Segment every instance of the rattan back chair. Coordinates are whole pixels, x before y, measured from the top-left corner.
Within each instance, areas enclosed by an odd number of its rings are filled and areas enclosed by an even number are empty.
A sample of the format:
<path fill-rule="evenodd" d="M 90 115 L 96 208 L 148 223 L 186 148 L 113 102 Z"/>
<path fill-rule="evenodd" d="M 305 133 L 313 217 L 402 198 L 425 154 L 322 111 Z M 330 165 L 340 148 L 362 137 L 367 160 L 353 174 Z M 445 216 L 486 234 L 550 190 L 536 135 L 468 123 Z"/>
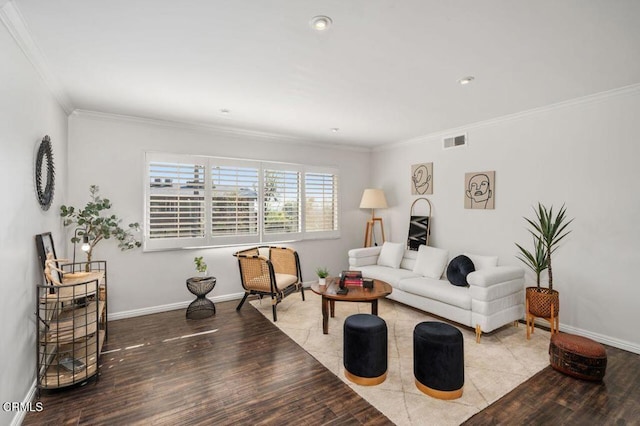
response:
<path fill-rule="evenodd" d="M 288 247 L 260 246 L 236 252 L 234 256 L 238 259 L 241 280 L 245 295 L 235 310 L 240 310 L 249 295 L 267 296 L 271 298 L 273 321 L 277 321 L 276 305 L 290 294 L 300 290 L 303 302 L 305 299 L 299 258 L 296 251 Z"/>

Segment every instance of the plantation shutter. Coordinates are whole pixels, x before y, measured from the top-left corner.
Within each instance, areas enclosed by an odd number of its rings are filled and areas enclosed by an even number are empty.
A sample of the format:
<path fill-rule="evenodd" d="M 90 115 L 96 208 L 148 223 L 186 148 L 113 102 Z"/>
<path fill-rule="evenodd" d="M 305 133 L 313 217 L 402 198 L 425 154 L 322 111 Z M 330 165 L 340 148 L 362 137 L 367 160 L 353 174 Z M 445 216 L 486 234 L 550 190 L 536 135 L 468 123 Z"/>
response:
<path fill-rule="evenodd" d="M 151 249 L 181 247 L 192 245 L 201 245 L 205 237 L 206 231 L 205 183 L 206 161 L 192 161 L 186 162 L 182 158 L 180 162 L 168 161 L 155 161 L 151 159 L 148 163 L 148 169 L 146 223 L 145 231 L 148 243 L 144 246 Z"/>
<path fill-rule="evenodd" d="M 259 207 L 258 199 L 259 195 L 259 166 L 243 166 L 236 164 L 227 165 L 224 161 L 214 159 L 211 168 L 211 232 L 212 240 L 215 244 L 230 243 L 259 242 L 259 230 L 258 223 Z"/>
<path fill-rule="evenodd" d="M 146 152 L 145 157 L 144 199 L 145 210 L 143 247 L 145 251 L 185 248 L 298 241 L 304 239 L 339 238 L 338 170 L 332 168 L 251 160 L 151 152 Z"/>
<path fill-rule="evenodd" d="M 301 173 L 297 170 L 280 169 L 269 165 L 263 169 L 264 180 L 263 185 L 263 231 L 265 240 L 270 241 L 299 238 L 301 233 Z M 274 238 L 277 234 L 278 238 Z"/>
<path fill-rule="evenodd" d="M 338 236 L 337 232 L 339 228 L 338 223 L 338 177 L 336 172 L 307 172 L 305 175 L 305 232 L 307 238 L 316 238 L 332 236 Z"/>

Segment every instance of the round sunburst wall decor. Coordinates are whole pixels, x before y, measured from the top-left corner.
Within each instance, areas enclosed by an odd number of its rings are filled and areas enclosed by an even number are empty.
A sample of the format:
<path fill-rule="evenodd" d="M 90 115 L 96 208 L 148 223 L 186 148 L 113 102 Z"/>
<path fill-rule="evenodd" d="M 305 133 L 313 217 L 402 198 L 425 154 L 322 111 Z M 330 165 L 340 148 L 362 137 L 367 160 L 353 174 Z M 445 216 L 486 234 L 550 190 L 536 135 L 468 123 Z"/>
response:
<path fill-rule="evenodd" d="M 48 210 L 53 200 L 55 181 L 55 174 L 52 147 L 50 138 L 47 134 L 40 143 L 36 157 L 35 170 L 36 193 L 39 204 L 43 210 Z"/>

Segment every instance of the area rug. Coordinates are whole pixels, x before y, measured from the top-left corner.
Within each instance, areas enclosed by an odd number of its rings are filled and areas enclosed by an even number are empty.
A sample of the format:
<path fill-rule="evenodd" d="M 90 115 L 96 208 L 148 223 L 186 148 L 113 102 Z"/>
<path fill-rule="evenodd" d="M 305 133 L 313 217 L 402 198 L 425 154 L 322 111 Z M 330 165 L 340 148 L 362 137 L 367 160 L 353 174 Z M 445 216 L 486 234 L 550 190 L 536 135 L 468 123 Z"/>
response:
<path fill-rule="evenodd" d="M 525 327 L 509 325 L 483 336 L 479 345 L 475 341 L 475 332 L 470 328 L 458 326 L 464 337 L 465 380 L 463 396 L 457 400 L 445 401 L 432 398 L 422 393 L 416 388 L 413 373 L 413 328 L 422 321 L 444 321 L 401 304 L 385 299 L 379 301 L 378 315 L 386 321 L 388 329 L 388 376 L 382 384 L 375 386 L 360 386 L 345 379 L 342 359 L 343 337 L 342 332 L 344 318 L 356 313 L 370 313 L 371 305 L 367 303 L 335 302 L 335 318 L 329 319 L 329 334 L 324 335 L 322 331 L 321 298 L 308 289 L 305 293 L 306 301 L 302 301 L 299 294 L 290 295 L 277 306 L 278 320 L 275 325 L 372 405 L 384 414 L 397 425 L 458 425 L 488 406 L 548 365 L 549 332 L 538 328 L 528 341 Z M 263 300 L 255 300 L 250 303 L 268 319 L 273 320 L 270 299 Z"/>

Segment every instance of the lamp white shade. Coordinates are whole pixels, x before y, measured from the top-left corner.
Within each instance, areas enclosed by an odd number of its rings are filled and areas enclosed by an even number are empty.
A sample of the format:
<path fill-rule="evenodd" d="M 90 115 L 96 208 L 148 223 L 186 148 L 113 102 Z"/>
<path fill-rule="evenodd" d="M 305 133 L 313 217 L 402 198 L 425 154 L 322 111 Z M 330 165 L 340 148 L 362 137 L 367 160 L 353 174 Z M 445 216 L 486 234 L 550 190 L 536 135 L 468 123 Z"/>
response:
<path fill-rule="evenodd" d="M 81 249 L 83 252 L 87 252 L 89 251 L 91 247 L 89 243 L 89 239 L 87 235 L 84 235 L 83 238 L 83 243 L 81 247 Z"/>
<path fill-rule="evenodd" d="M 388 207 L 386 199 L 384 193 L 382 189 L 365 189 L 360 204 L 360 208 L 368 208 L 373 209 L 386 208 Z"/>

